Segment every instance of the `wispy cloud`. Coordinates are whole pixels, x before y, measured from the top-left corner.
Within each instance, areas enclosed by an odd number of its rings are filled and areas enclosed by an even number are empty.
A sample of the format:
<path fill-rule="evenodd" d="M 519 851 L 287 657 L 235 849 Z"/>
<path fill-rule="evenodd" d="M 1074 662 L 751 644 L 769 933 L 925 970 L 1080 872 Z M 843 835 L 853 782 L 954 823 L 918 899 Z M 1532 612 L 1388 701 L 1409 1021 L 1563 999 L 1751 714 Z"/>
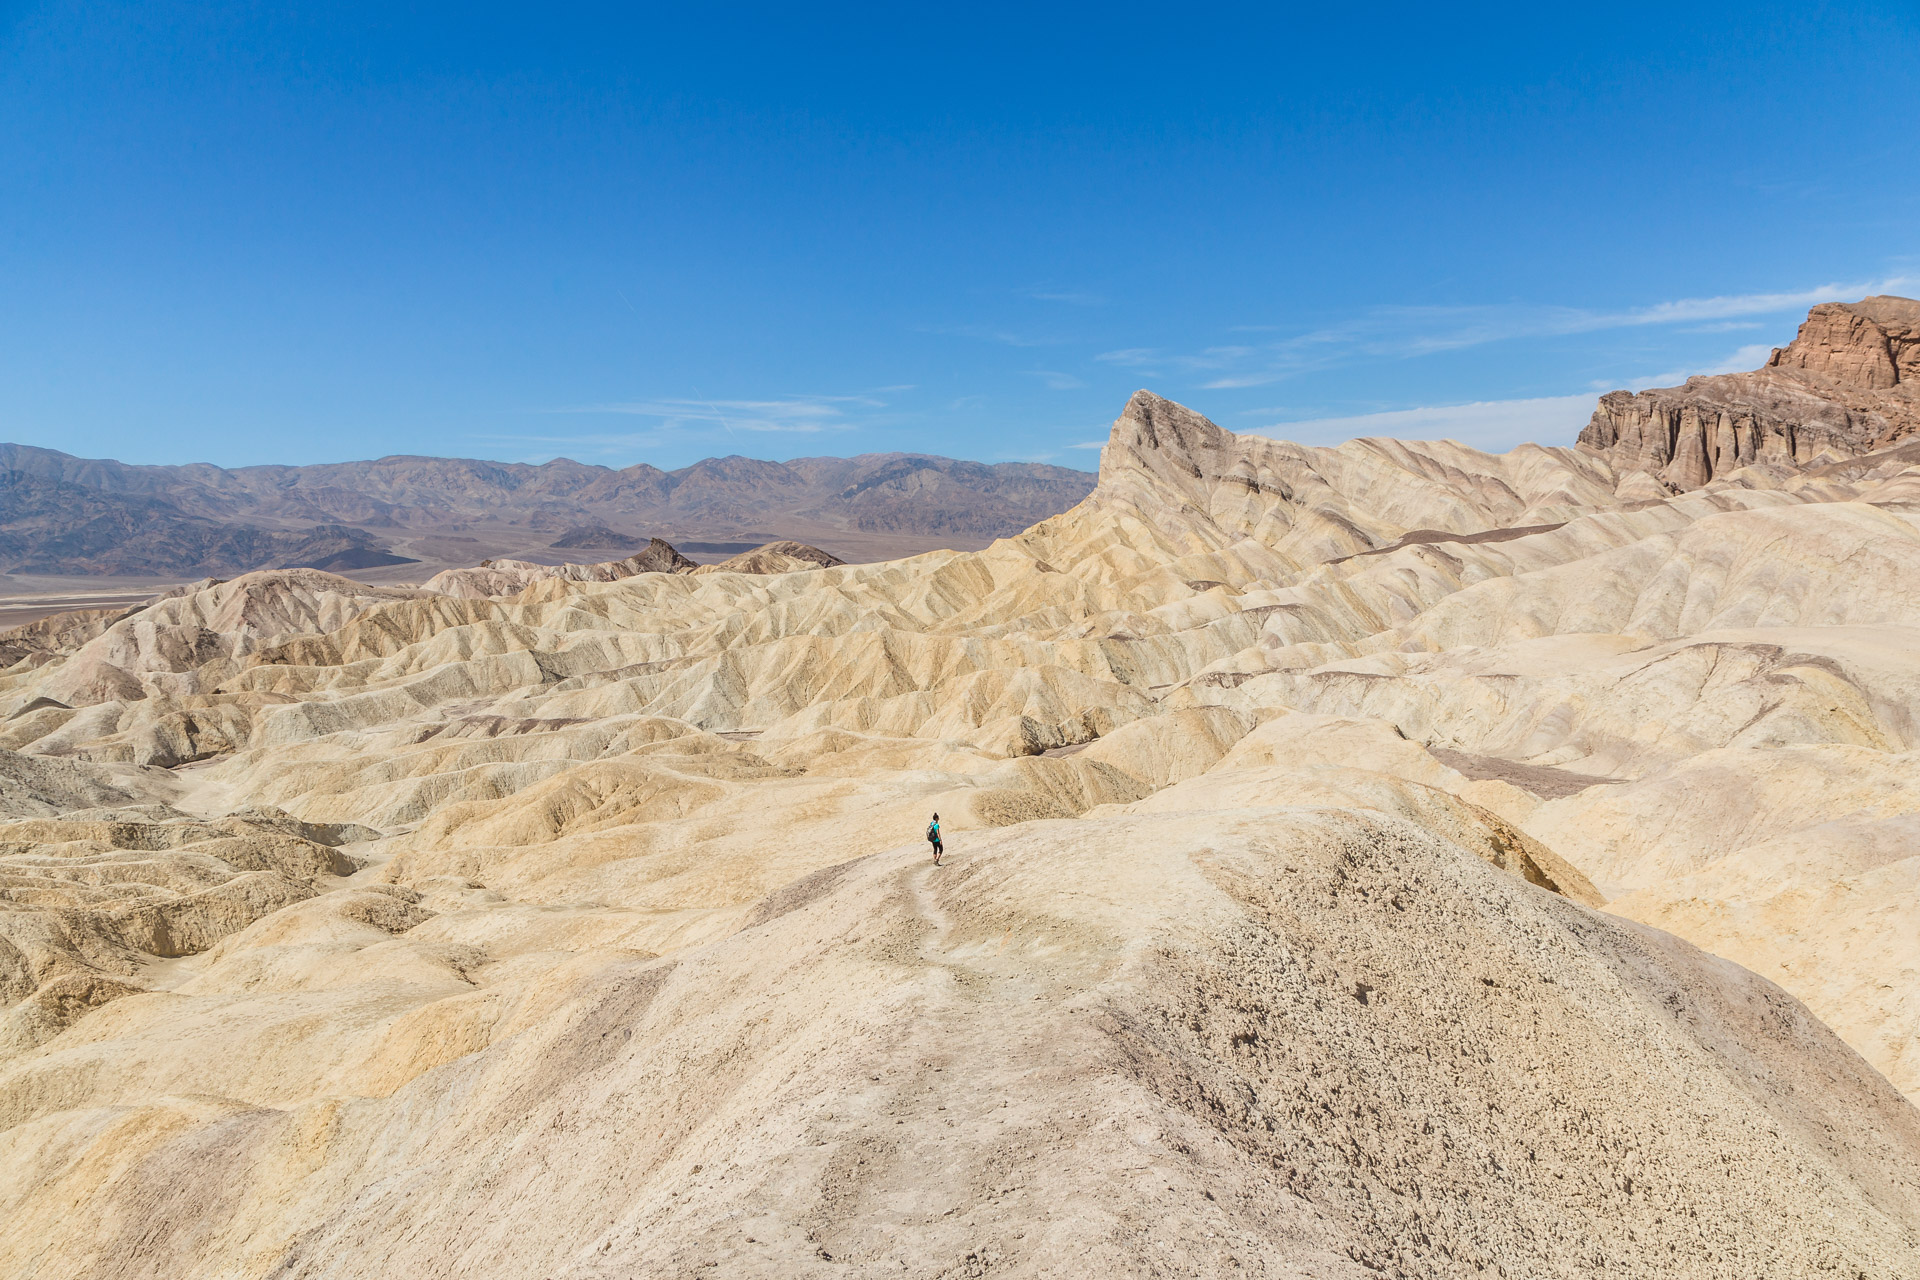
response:
<path fill-rule="evenodd" d="M 1067 372 L 1051 370 L 1029 370 L 1028 375 L 1039 379 L 1044 387 L 1051 390 L 1072 390 L 1084 388 L 1087 384 L 1079 378 Z"/>
<path fill-rule="evenodd" d="M 967 324 L 963 325 L 924 326 L 919 330 L 923 332 L 963 337 L 1021 348 L 1029 348 L 1060 345 L 1067 340 L 1056 337 L 1025 334 L 991 325 Z"/>
<path fill-rule="evenodd" d="M 1764 365 L 1774 349 L 1771 344 L 1762 343 L 1742 346 L 1722 360 L 1703 367 L 1684 367 L 1626 380 L 1625 388 L 1638 391 L 1656 387 L 1677 386 L 1693 376 L 1712 375 L 1752 371 Z M 1598 389 L 1611 389 L 1618 384 L 1605 384 Z"/>
<path fill-rule="evenodd" d="M 1092 358 L 1097 361 L 1122 367 L 1141 368 L 1152 366 L 1170 366 L 1196 370 L 1204 370 L 1224 368 L 1268 349 L 1241 345 L 1209 347 L 1196 353 L 1176 354 L 1150 348 L 1130 348 L 1099 353 Z"/>
<path fill-rule="evenodd" d="M 1311 443 L 1335 443 L 1355 438 L 1381 436 L 1403 439 L 1454 439 L 1480 448 L 1503 451 L 1526 441 L 1560 444 L 1570 443 L 1593 412 L 1595 398 L 1590 392 L 1572 395 L 1419 407 L 1366 414 L 1298 420 L 1253 430 L 1252 434 Z"/>
<path fill-rule="evenodd" d="M 593 419 L 633 421 L 632 429 L 610 429 L 612 422 L 582 430 L 475 435 L 474 439 L 496 444 L 535 446 L 548 451 L 563 451 L 584 457 L 638 456 L 662 450 L 684 449 L 690 442 L 749 433 L 824 434 L 888 425 L 900 420 L 884 396 L 914 389 L 907 384 L 842 395 L 795 394 L 763 398 L 672 397 L 562 405 L 534 411 L 538 416 L 574 420 L 584 427 Z"/>
<path fill-rule="evenodd" d="M 1096 355 L 1095 359 L 1129 368 L 1176 368 L 1198 373 L 1218 372 L 1200 385 L 1210 390 L 1269 385 L 1300 373 L 1360 359 L 1400 359 L 1453 351 L 1521 338 L 1555 337 L 1648 326 L 1687 326 L 1700 333 L 1762 326 L 1746 317 L 1796 314 L 1817 303 L 1899 290 L 1920 283 L 1920 277 L 1905 275 L 1873 281 L 1834 282 L 1811 289 L 1678 299 L 1618 310 L 1520 304 L 1447 307 L 1419 306 L 1378 306 L 1353 319 L 1266 342 L 1205 348 L 1187 354 L 1152 348 L 1125 348 Z M 1239 326 L 1234 332 L 1260 332 L 1260 326 Z"/>
<path fill-rule="evenodd" d="M 1219 345 L 1191 353 L 1175 353 L 1155 348 L 1124 348 L 1096 354 L 1094 360 L 1147 373 L 1162 368 L 1176 368 L 1197 373 L 1231 370 L 1238 366 L 1247 371 L 1222 374 L 1201 384 L 1210 389 L 1247 387 L 1269 383 L 1298 372 L 1326 366 L 1354 350 L 1366 334 L 1366 321 L 1357 321 L 1325 327 L 1264 344 Z"/>
<path fill-rule="evenodd" d="M 1096 450 L 1104 448 L 1107 441 L 1103 440 L 1073 443 L 1065 447 L 1074 450 Z"/>
<path fill-rule="evenodd" d="M 1471 308 L 1386 308 L 1377 314 L 1414 321 L 1435 321 L 1430 332 L 1412 335 L 1412 353 L 1450 349 L 1525 336 L 1559 336 L 1623 328 L 1708 322 L 1743 317 L 1798 312 L 1820 302 L 1844 300 L 1907 286 L 1916 282 L 1905 276 L 1873 282 L 1829 283 L 1810 290 L 1746 294 L 1672 300 L 1624 310 L 1604 311 L 1564 307 L 1507 306 Z"/>
<path fill-rule="evenodd" d="M 685 439 L 682 434 L 648 430 L 631 432 L 529 433 L 476 433 L 469 438 L 487 445 L 517 447 L 538 446 L 523 453 L 517 453 L 507 460 L 539 464 L 563 454 L 586 458 L 629 457 L 678 444 Z"/>
<path fill-rule="evenodd" d="M 1758 293 L 1677 300 L 1623 312 L 1596 314 L 1594 328 L 1709 320 L 1801 310 L 1821 302 L 1846 300 L 1906 287 L 1920 282 L 1914 277 L 1897 276 L 1878 281 L 1826 284 L 1814 289 L 1794 292 Z"/>
<path fill-rule="evenodd" d="M 1021 291 L 1021 295 L 1034 300 L 1083 307 L 1093 307 L 1105 305 L 1106 299 L 1101 295 L 1086 291 L 1063 289 L 1035 288 Z"/>
<path fill-rule="evenodd" d="M 1597 394 L 1623 385 L 1622 381 L 1596 383 L 1591 390 L 1569 395 L 1485 401 L 1448 405 L 1430 405 L 1358 414 L 1302 418 L 1250 430 L 1252 434 L 1311 443 L 1331 443 L 1372 436 L 1406 439 L 1453 439 L 1487 450 L 1504 451 L 1526 442 L 1569 444 L 1594 411 Z M 1750 371 L 1763 365 L 1773 349 L 1770 344 L 1752 344 L 1738 348 L 1723 359 L 1701 367 L 1684 367 L 1624 380 L 1625 388 L 1636 391 L 1684 383 L 1688 377 Z"/>
<path fill-rule="evenodd" d="M 842 396 L 794 396 L 772 399 L 735 399 L 675 398 L 613 402 L 559 407 L 543 411 L 550 414 L 631 416 L 656 419 L 659 429 L 670 431 L 717 426 L 730 431 L 815 433 L 848 427 L 848 408 L 880 409 L 887 403 L 871 394 Z"/>

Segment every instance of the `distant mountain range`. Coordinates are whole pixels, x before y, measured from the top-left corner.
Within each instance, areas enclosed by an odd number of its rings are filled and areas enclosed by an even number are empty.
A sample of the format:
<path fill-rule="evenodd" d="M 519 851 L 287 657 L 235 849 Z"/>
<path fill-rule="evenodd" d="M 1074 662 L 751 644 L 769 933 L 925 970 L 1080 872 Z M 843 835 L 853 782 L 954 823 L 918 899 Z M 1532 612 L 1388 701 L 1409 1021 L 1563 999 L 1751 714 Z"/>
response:
<path fill-rule="evenodd" d="M 774 463 L 730 455 L 669 472 L 642 464 L 618 470 L 561 459 L 539 465 L 411 456 L 299 467 L 142 466 L 87 459 L 33 446 L 0 444 L 0 574 L 174 578 L 233 575 L 258 568 L 309 567 L 345 572 L 403 566 L 411 580 L 501 557 L 546 564 L 620 560 L 659 536 L 693 557 L 720 558 L 786 539 L 811 544 L 850 562 L 891 558 L 943 547 L 974 549 L 1073 507 L 1093 490 L 1091 472 L 1031 463 L 984 464 L 901 452 Z M 1920 301 L 1878 296 L 1814 307 L 1796 339 L 1754 372 L 1695 377 L 1681 387 L 1604 395 L 1578 443 L 1602 455 L 1645 501 L 1706 485 L 1753 465 L 1795 468 L 1867 454 L 1920 436 Z"/>
<path fill-rule="evenodd" d="M 0 443 L 0 573 L 192 577 L 296 566 L 346 571 L 421 562 L 429 568 L 505 554 L 530 556 L 582 548 L 631 549 L 658 535 L 718 552 L 787 537 L 825 546 L 848 559 L 869 559 L 945 546 L 976 547 L 1065 510 L 1092 492 L 1096 477 L 1090 472 L 1032 463 L 983 464 L 912 453 L 772 462 L 736 457 L 712 458 L 672 472 L 642 464 L 618 470 L 560 459 L 540 465 L 412 456 L 298 467 L 147 466 L 81 458 L 33 446 Z"/>

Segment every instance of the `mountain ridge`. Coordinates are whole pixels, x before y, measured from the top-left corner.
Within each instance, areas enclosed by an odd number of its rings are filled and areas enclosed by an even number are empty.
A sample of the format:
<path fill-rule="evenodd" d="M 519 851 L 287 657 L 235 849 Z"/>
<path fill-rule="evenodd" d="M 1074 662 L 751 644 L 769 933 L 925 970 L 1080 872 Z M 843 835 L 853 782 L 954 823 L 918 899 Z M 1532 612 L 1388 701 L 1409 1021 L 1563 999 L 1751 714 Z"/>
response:
<path fill-rule="evenodd" d="M 782 463 L 734 456 L 705 459 L 670 472 L 642 463 L 619 469 L 561 459 L 538 465 L 401 454 L 360 462 L 227 469 L 204 463 L 153 465 L 84 458 L 36 446 L 0 443 L 0 469 L 21 490 L 54 485 L 84 500 L 62 520 L 54 509 L 25 530 L 0 520 L 0 568 L 14 572 L 198 576 L 236 573 L 283 563 L 272 557 L 325 529 L 372 556 L 443 563 L 543 551 L 583 527 L 622 529 L 635 547 L 664 532 L 682 540 L 745 540 L 755 545 L 785 537 L 810 542 L 852 533 L 846 554 L 889 550 L 888 538 L 907 538 L 900 555 L 929 549 L 919 543 L 943 538 L 964 550 L 1006 535 L 1075 503 L 1093 488 L 1094 474 L 1040 463 L 980 463 L 911 452 L 808 458 Z M 407 538 L 480 534 L 472 548 L 399 547 Z M 215 521 L 233 530 L 225 542 L 194 522 Z M 254 543 L 275 550 L 253 556 Z"/>
<path fill-rule="evenodd" d="M 224 468 L 206 463 L 155 465 L 82 458 L 37 446 L 0 443 L 0 496 L 14 495 L 0 521 L 0 571 L 40 575 L 227 576 L 259 568 L 295 565 L 353 570 L 421 563 L 423 577 L 498 557 L 540 563 L 587 544 L 636 550 L 650 540 L 752 546 L 789 540 L 826 548 L 838 559 L 869 562 L 938 549 L 976 550 L 1064 511 L 1093 492 L 1096 474 L 1042 463 L 984 463 L 906 452 L 770 461 L 727 454 L 666 472 L 645 462 L 618 469 L 562 457 L 538 464 L 400 454 L 365 461 Z M 1624 501 L 1646 501 L 1703 487 L 1751 466 L 1786 474 L 1871 454 L 1920 436 L 1920 301 L 1880 294 L 1852 303 L 1816 304 L 1792 341 L 1755 371 L 1689 378 L 1682 386 L 1603 394 L 1574 447 L 1607 460 L 1609 478 L 1572 481 L 1608 485 Z M 1393 453 L 1392 440 L 1351 442 Z M 1150 440 L 1145 456 L 1169 465 Z M 1348 553 L 1372 549 L 1361 539 Z"/>

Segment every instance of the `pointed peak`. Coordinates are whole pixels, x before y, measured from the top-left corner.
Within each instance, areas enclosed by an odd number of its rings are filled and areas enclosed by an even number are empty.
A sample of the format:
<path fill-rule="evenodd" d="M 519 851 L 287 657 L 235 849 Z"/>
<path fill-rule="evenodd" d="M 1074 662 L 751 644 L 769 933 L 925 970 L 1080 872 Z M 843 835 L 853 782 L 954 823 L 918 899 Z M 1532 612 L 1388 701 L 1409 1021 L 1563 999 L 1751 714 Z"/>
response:
<path fill-rule="evenodd" d="M 1129 420 L 1156 427 L 1163 426 L 1173 429 L 1209 429 L 1215 431 L 1223 430 L 1199 413 L 1149 390 L 1140 388 L 1130 397 L 1121 415 L 1121 421 Z"/>
<path fill-rule="evenodd" d="M 1155 475 L 1165 481 L 1177 476 L 1190 479 L 1199 476 L 1209 468 L 1199 460 L 1233 448 L 1236 436 L 1189 408 L 1144 389 L 1134 392 L 1113 427 L 1101 456 L 1100 476 L 1103 483 L 1128 475 Z"/>

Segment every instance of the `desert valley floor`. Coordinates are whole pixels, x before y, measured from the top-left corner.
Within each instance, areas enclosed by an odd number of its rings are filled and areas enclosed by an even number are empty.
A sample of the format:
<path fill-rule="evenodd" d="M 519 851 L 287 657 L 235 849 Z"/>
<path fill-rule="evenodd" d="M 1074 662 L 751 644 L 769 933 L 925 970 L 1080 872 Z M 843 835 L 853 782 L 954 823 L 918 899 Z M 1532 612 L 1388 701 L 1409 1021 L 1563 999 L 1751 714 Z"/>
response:
<path fill-rule="evenodd" d="M 1143 391 L 1117 420 L 1087 500 L 987 549 L 832 568 L 786 559 L 749 572 L 450 571 L 419 589 L 372 587 L 311 569 L 252 573 L 128 610 L 59 615 L 0 641 L 0 1087 L 0 1274 L 19 1277 L 1269 1276 L 1912 1277 L 1920 1273 L 1920 528 L 1920 459 L 1912 451 L 1731 453 L 1681 485 L 1598 449 L 1358 441 L 1328 449 L 1237 435 Z M 934 868 L 920 833 L 937 810 L 949 855 Z"/>

